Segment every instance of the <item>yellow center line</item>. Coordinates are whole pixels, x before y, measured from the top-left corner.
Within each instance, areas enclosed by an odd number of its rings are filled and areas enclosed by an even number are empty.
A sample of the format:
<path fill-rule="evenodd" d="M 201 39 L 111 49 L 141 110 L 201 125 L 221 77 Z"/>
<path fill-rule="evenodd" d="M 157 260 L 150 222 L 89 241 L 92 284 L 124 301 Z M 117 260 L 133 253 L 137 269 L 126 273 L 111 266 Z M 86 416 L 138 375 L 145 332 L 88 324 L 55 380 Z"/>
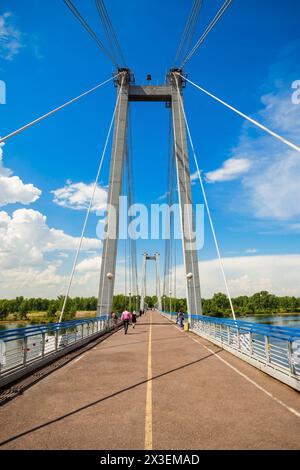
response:
<path fill-rule="evenodd" d="M 146 401 L 145 420 L 145 450 L 153 450 L 152 433 L 152 313 L 150 313 L 150 324 L 148 346 L 148 359 L 147 382 Z"/>

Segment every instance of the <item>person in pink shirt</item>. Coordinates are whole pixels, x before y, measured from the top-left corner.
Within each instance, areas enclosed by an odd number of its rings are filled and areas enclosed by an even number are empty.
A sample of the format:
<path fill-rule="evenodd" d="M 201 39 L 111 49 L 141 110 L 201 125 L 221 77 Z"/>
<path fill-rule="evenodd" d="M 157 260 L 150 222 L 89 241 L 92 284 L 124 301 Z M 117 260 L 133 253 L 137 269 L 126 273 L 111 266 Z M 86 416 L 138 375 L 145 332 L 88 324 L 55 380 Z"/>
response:
<path fill-rule="evenodd" d="M 124 310 L 121 317 L 121 321 L 123 321 L 123 323 L 125 334 L 127 334 L 129 323 L 132 319 L 132 315 L 129 311 L 125 310 Z"/>

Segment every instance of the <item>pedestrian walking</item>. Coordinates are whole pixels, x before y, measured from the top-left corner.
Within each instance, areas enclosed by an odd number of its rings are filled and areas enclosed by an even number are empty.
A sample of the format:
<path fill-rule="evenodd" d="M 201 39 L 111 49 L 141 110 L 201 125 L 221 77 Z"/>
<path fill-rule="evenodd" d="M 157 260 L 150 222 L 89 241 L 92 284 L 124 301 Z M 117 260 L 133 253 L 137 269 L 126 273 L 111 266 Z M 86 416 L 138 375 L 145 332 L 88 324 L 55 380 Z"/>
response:
<path fill-rule="evenodd" d="M 132 316 L 132 321 L 133 329 L 135 329 L 135 327 L 137 319 L 136 313 L 137 312 L 133 311 Z"/>
<path fill-rule="evenodd" d="M 129 311 L 125 310 L 124 310 L 121 316 L 121 321 L 123 321 L 124 331 L 125 335 L 127 334 L 128 330 L 129 322 L 130 322 L 132 318 L 132 314 Z"/>
<path fill-rule="evenodd" d="M 113 323 L 113 326 L 117 326 L 118 320 L 118 318 L 116 312 L 112 312 L 111 314 L 111 318 Z"/>
<path fill-rule="evenodd" d="M 179 324 L 181 328 L 184 328 L 184 315 L 183 311 L 180 310 L 178 313 Z"/>

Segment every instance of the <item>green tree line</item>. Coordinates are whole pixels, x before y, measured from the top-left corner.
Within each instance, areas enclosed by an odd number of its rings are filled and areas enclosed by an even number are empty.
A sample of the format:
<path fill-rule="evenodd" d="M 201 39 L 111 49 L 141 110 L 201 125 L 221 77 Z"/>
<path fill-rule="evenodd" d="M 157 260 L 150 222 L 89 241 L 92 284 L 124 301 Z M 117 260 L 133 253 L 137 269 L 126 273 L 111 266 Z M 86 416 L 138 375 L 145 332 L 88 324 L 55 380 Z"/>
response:
<path fill-rule="evenodd" d="M 294 313 L 300 313 L 300 298 L 288 296 L 277 296 L 266 291 L 262 291 L 250 296 L 239 296 L 232 299 L 233 306 L 236 314 L 240 316 L 258 314 L 276 314 L 293 312 Z M 203 313 L 206 315 L 224 317 L 231 315 L 231 310 L 228 298 L 224 293 L 217 293 L 210 299 L 202 299 L 203 309 Z M 166 297 L 163 300 L 163 308 L 167 311 L 177 311 L 182 310 L 186 312 L 187 308 L 186 299 L 178 299 Z"/>
<path fill-rule="evenodd" d="M 300 312 L 300 298 L 287 296 L 282 297 L 274 295 L 266 291 L 262 291 L 251 296 L 239 296 L 232 299 L 234 308 L 237 315 L 270 314 L 277 313 Z M 56 299 L 32 298 L 25 298 L 21 296 L 10 300 L 4 299 L 0 300 L 0 320 L 6 320 L 9 316 L 14 315 L 16 320 L 27 320 L 28 313 L 37 312 L 46 313 L 45 318 L 48 321 L 57 321 L 64 301 L 64 296 L 60 296 Z M 226 295 L 222 293 L 217 293 L 210 299 L 203 299 L 203 312 L 206 315 L 217 316 L 231 316 L 230 304 Z M 97 310 L 97 297 L 91 297 L 85 298 L 81 297 L 68 298 L 65 311 L 64 320 L 73 319 L 77 311 L 94 312 Z M 120 294 L 113 297 L 113 310 L 119 314 L 125 309 L 134 310 L 139 310 L 140 297 L 136 296 L 127 296 Z M 178 298 L 162 297 L 162 306 L 165 311 L 187 311 L 187 304 L 185 298 Z M 145 299 L 146 305 L 150 308 L 156 307 L 157 302 L 157 296 L 147 296 Z"/>

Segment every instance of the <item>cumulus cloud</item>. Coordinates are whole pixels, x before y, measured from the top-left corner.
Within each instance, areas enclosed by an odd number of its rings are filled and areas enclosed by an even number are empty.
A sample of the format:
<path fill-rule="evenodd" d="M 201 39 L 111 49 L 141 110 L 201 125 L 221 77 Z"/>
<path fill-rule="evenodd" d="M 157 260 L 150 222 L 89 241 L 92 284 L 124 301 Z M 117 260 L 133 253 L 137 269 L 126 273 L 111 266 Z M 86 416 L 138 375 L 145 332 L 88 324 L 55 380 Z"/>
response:
<path fill-rule="evenodd" d="M 59 267 L 56 263 L 50 263 L 46 266 L 42 267 L 27 266 L 17 267 L 13 269 L 5 270 L 5 276 L 0 284 L 0 296 L 3 298 L 14 298 L 18 296 L 55 298 L 59 295 L 64 295 L 69 281 L 69 274 L 61 273 Z M 97 295 L 97 291 L 99 279 L 91 273 L 80 276 L 76 274 L 73 281 L 71 295 L 86 296 Z"/>
<path fill-rule="evenodd" d="M 77 272 L 82 273 L 100 272 L 101 262 L 101 258 L 100 256 L 96 256 L 91 258 L 87 258 L 79 263 L 77 266 Z"/>
<path fill-rule="evenodd" d="M 75 210 L 80 210 L 87 209 L 89 205 L 93 190 L 95 184 L 86 184 L 82 182 L 74 183 L 72 181 L 68 181 L 64 187 L 51 191 L 54 196 L 53 202 L 58 205 L 67 208 Z M 107 190 L 98 186 L 96 190 L 93 204 L 91 210 L 95 212 L 99 210 L 105 209 L 107 204 Z"/>
<path fill-rule="evenodd" d="M 0 207 L 9 204 L 20 203 L 26 205 L 35 202 L 39 198 L 41 194 L 41 190 L 36 187 L 32 184 L 24 184 L 22 180 L 18 176 L 14 176 L 11 170 L 4 167 L 3 162 L 3 150 L 4 144 L 0 144 Z"/>
<path fill-rule="evenodd" d="M 299 192 L 300 166 L 300 154 L 270 137 L 260 133 L 254 138 L 251 134 L 248 125 L 243 132 L 239 144 L 234 150 L 235 156 L 244 155 L 252 162 L 252 171 L 245 175 L 242 182 L 245 193 L 245 199 L 250 203 L 250 208 L 258 218 L 281 220 L 288 220 L 300 217 Z M 261 118 L 268 126 L 292 141 L 299 144 L 299 133 L 300 107 L 292 103 L 290 91 L 287 87 L 277 89 L 272 93 L 262 97 L 263 107 L 259 114 Z"/>
<path fill-rule="evenodd" d="M 227 159 L 221 168 L 206 174 L 206 178 L 208 182 L 224 181 L 232 179 L 232 175 L 241 177 L 241 186 L 235 190 L 239 192 L 235 200 L 239 203 L 232 202 L 232 207 L 238 210 L 243 210 L 259 219 L 279 222 L 292 220 L 294 228 L 299 225 L 300 214 L 299 193 L 300 167 L 300 154 L 262 131 L 254 129 L 252 125 L 245 123 L 242 128 L 238 145 L 231 150 L 231 158 Z M 274 91 L 261 97 L 262 107 L 255 117 L 270 128 L 296 144 L 300 144 L 299 136 L 300 106 L 292 103 L 290 84 L 284 84 L 280 82 L 274 85 Z M 286 225 L 287 229 L 292 228 L 292 224 Z"/>
<path fill-rule="evenodd" d="M 300 154 L 245 120 L 242 126 L 237 145 L 228 151 L 228 155 L 221 168 L 210 172 L 206 175 L 208 182 L 225 181 L 231 179 L 231 169 L 235 171 L 235 165 L 241 163 L 246 165 L 246 170 L 238 174 L 241 184 L 236 183 L 230 186 L 232 193 L 231 208 L 239 212 L 243 211 L 248 215 L 269 223 L 275 223 L 277 227 L 284 225 L 287 230 L 297 230 L 300 220 L 299 188 L 300 172 Z M 300 106 L 292 99 L 294 91 L 292 84 L 294 80 L 299 78 L 299 69 L 298 60 L 300 49 L 300 42 L 296 41 L 280 52 L 278 62 L 270 66 L 269 83 L 264 83 L 264 90 L 267 85 L 270 91 L 262 95 L 260 99 L 260 105 L 252 117 L 300 147 L 299 123 L 300 119 Z M 228 173 L 230 178 L 226 179 Z"/>
<path fill-rule="evenodd" d="M 250 295 L 262 290 L 267 290 L 277 295 L 291 295 L 300 296 L 299 274 L 300 270 L 300 254 L 290 254 L 288 255 L 260 255 L 233 257 L 227 257 L 223 258 L 223 262 L 230 290 L 232 296 L 245 295 Z M 200 276 L 201 282 L 202 296 L 206 298 L 210 297 L 216 292 L 222 292 L 226 293 L 221 273 L 218 259 L 214 259 L 205 261 L 199 263 Z M 184 267 L 181 265 L 176 267 L 177 281 L 177 296 L 186 296 Z M 154 281 L 151 289 L 155 291 Z"/>
<path fill-rule="evenodd" d="M 0 268 L 12 268 L 26 266 L 36 266 L 37 263 L 46 263 L 45 254 L 58 251 L 68 251 L 77 249 L 79 238 L 73 237 L 60 230 L 48 227 L 46 216 L 35 210 L 22 208 L 13 212 L 11 217 L 4 211 L 0 211 Z M 94 249 L 99 249 L 101 242 L 97 239 L 84 238 L 82 248 L 83 251 Z"/>
<path fill-rule="evenodd" d="M 230 181 L 239 178 L 243 174 L 249 171 L 251 164 L 250 160 L 243 158 L 230 158 L 223 163 L 222 167 L 213 171 L 206 173 L 205 177 L 207 182 L 212 183 L 224 181 Z"/>
<path fill-rule="evenodd" d="M 1 272 L 0 297 L 12 297 L 19 295 L 56 296 L 63 293 L 68 279 L 69 264 L 66 265 L 70 252 L 76 250 L 79 242 L 79 238 L 71 236 L 60 230 L 48 226 L 46 216 L 35 210 L 23 208 L 15 211 L 11 216 L 4 211 L 0 211 L 0 268 Z M 80 288 L 80 293 L 88 293 L 94 284 L 92 281 L 93 273 L 85 269 L 81 275 L 77 276 L 74 285 L 75 290 Z M 89 253 L 97 251 L 101 248 L 100 240 L 93 238 L 84 238 L 82 246 L 82 252 L 85 256 Z"/>
<path fill-rule="evenodd" d="M 22 41 L 22 33 L 13 25 L 12 20 L 13 15 L 9 12 L 6 12 L 2 15 L 0 15 L 0 57 L 7 60 L 12 60 L 19 52 L 22 47 L 24 47 Z"/>

